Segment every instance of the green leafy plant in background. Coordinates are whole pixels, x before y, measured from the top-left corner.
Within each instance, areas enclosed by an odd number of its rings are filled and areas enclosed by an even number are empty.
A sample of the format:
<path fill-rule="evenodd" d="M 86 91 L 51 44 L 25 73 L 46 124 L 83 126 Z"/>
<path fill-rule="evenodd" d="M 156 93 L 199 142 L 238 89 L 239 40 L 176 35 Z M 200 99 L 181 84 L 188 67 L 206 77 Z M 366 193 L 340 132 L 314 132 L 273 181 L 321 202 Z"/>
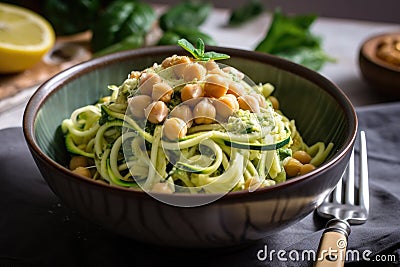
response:
<path fill-rule="evenodd" d="M 228 25 L 233 26 L 238 26 L 252 19 L 253 19 L 259 15 L 263 12 L 265 8 L 264 7 L 260 0 L 251 0 L 247 2 L 244 5 L 232 10 L 229 19 Z"/>
<path fill-rule="evenodd" d="M 51 23 L 55 30 L 57 35 L 68 35 L 84 31 L 90 28 L 92 24 L 95 20 L 97 16 L 98 10 L 100 10 L 102 5 L 102 0 L 70 0 L 66 1 L 58 0 L 45 0 L 43 4 L 43 9 L 44 15 Z"/>
<path fill-rule="evenodd" d="M 190 28 L 182 26 L 178 26 L 172 31 L 168 31 L 163 33 L 157 44 L 158 45 L 176 45 L 177 41 L 180 39 L 184 38 L 190 41 L 191 43 L 195 43 L 198 38 L 200 38 L 208 45 L 216 45 L 216 43 L 214 39 L 210 36 L 197 28 Z"/>
<path fill-rule="evenodd" d="M 119 0 L 111 3 L 99 16 L 99 17 L 94 24 L 92 30 L 93 36 L 91 42 L 93 52 L 101 54 L 118 51 L 121 50 L 137 48 L 143 46 L 146 34 L 150 31 L 157 18 L 154 9 L 149 4 L 137 1 L 123 0 Z M 107 49 L 104 51 L 100 50 Z"/>
<path fill-rule="evenodd" d="M 198 2 L 192 1 L 183 1 L 171 7 L 164 13 L 160 16 L 159 21 L 160 28 L 164 31 L 172 30 L 178 26 L 184 26 L 192 28 L 196 28 L 202 24 L 206 20 L 210 13 L 212 8 L 212 4 L 199 1 Z"/>
<path fill-rule="evenodd" d="M 314 15 L 302 15 L 286 16 L 282 14 L 280 10 L 276 10 L 273 15 L 272 21 L 265 37 L 257 46 L 254 50 L 258 51 L 268 53 L 285 58 L 296 63 L 301 64 L 314 70 L 319 70 L 327 62 L 333 62 L 334 60 L 325 53 L 322 48 L 322 39 L 310 31 L 310 28 L 318 16 Z"/>
<path fill-rule="evenodd" d="M 191 43 L 195 44 L 200 37 L 206 45 L 216 45 L 215 40 L 199 28 L 209 16 L 213 8 L 211 3 L 197 0 L 185 0 L 170 7 L 158 18 L 152 6 L 146 3 L 135 0 L 43 0 L 42 4 L 45 17 L 49 19 L 58 35 L 69 35 L 87 30 L 91 30 L 93 34 L 91 46 L 94 57 L 123 50 L 138 48 L 147 45 L 145 42 L 147 34 L 151 31 L 158 21 L 159 26 L 163 33 L 156 45 L 176 45 L 179 40 L 184 39 Z M 285 15 L 278 9 L 274 12 L 271 23 L 264 38 L 254 50 L 271 54 L 282 57 L 315 70 L 320 70 L 325 63 L 335 61 L 329 56 L 322 49 L 322 38 L 312 33 L 310 29 L 317 17 L 316 15 L 295 15 L 291 16 Z M 265 9 L 259 0 L 250 0 L 242 6 L 231 11 L 228 24 L 232 26 L 238 26 L 262 13 Z"/>
<path fill-rule="evenodd" d="M 211 45 L 215 45 L 216 43 L 211 36 L 201 31 L 199 28 L 208 17 L 212 9 L 212 4 L 200 1 L 183 1 L 171 7 L 159 17 L 159 25 L 163 33 L 157 45 L 175 45 L 182 37 L 190 41 L 188 42 L 195 43 L 199 37 L 204 41 L 205 44 Z"/>
<path fill-rule="evenodd" d="M 147 34 L 153 29 L 157 21 L 163 33 L 157 44 L 160 45 L 176 45 L 178 40 L 185 38 L 194 44 L 200 37 L 207 45 L 217 45 L 213 38 L 199 29 L 200 25 L 207 19 L 212 9 L 212 5 L 203 1 L 187 0 L 181 2 L 169 8 L 158 18 L 154 9 L 150 4 L 134 0 L 73 0 L 69 1 L 55 0 L 44 0 L 44 6 L 45 16 L 50 20 L 58 35 L 70 35 L 88 30 L 92 30 L 91 49 L 95 56 L 99 56 L 123 50 L 138 48 L 147 45 L 145 42 Z"/>

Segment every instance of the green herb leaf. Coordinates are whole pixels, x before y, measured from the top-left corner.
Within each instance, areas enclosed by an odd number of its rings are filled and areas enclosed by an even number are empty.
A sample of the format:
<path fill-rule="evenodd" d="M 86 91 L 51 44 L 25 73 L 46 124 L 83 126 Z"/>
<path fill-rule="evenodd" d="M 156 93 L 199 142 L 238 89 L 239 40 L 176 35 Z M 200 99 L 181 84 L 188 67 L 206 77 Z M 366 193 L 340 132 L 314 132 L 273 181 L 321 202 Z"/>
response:
<path fill-rule="evenodd" d="M 179 45 L 187 51 L 193 55 L 193 57 L 197 58 L 202 55 L 198 55 L 196 49 L 190 42 L 185 39 L 181 39 L 179 40 L 178 41 L 178 45 Z"/>
<path fill-rule="evenodd" d="M 171 7 L 164 13 L 160 16 L 159 21 L 160 28 L 164 31 L 169 31 L 175 29 L 176 27 L 183 26 L 192 28 L 196 28 L 202 24 L 208 17 L 211 12 L 212 6 L 210 3 L 206 3 L 203 1 L 183 1 Z"/>
<path fill-rule="evenodd" d="M 283 57 L 287 59 L 315 70 L 319 70 L 327 62 L 331 62 L 334 60 L 326 55 L 322 49 L 321 42 L 321 38 L 310 31 L 310 27 L 318 16 L 312 15 L 308 15 L 286 16 L 281 13 L 280 10 L 276 10 L 275 12 L 270 26 L 265 37 L 258 45 L 255 49 L 257 51 L 268 53 Z"/>
<path fill-rule="evenodd" d="M 328 56 L 321 48 L 299 47 L 298 49 L 294 49 L 290 51 L 280 52 L 275 55 L 282 57 L 291 61 L 308 67 L 314 70 L 320 70 L 326 62 L 335 62 L 334 58 Z"/>
<path fill-rule="evenodd" d="M 230 58 L 230 56 L 222 53 L 219 53 L 211 51 L 210 52 L 206 52 L 203 54 L 203 58 L 208 58 L 214 60 L 219 60 L 226 59 Z"/>
<path fill-rule="evenodd" d="M 55 30 L 58 35 L 68 35 L 78 33 L 89 29 L 92 24 L 96 19 L 98 14 L 98 10 L 101 9 L 102 4 L 102 0 L 71 0 L 67 1 L 59 0 L 46 0 L 35 2 L 39 6 L 43 7 L 43 11 L 44 15 L 51 23 Z M 24 1 L 11 1 L 21 5 Z M 25 2 L 29 3 L 30 1 Z M 70 17 L 73 16 L 73 19 Z M 41 5 L 43 2 L 43 6 Z"/>
<path fill-rule="evenodd" d="M 197 48 L 196 51 L 197 49 L 197 54 L 200 55 L 204 55 L 205 49 L 205 45 L 202 39 L 198 38 L 196 44 Z"/>
<path fill-rule="evenodd" d="M 91 41 L 91 45 L 93 52 L 97 52 L 122 41 L 126 38 L 133 35 L 142 37 L 144 39 L 145 35 L 150 31 L 153 24 L 157 18 L 153 7 L 146 3 L 126 0 L 113 0 L 99 16 L 99 17 L 94 23 L 92 30 L 93 36 Z"/>
<path fill-rule="evenodd" d="M 231 13 L 228 24 L 232 26 L 236 26 L 246 22 L 254 18 L 259 15 L 264 11 L 264 7 L 260 0 L 251 0 L 244 4 L 244 5 L 233 10 Z"/>
<path fill-rule="evenodd" d="M 94 53 L 93 52 L 93 57 L 97 57 L 116 52 L 126 50 L 138 48 L 143 46 L 144 44 L 144 36 L 138 35 L 130 35 L 121 41 L 111 45 L 105 48 Z"/>
<path fill-rule="evenodd" d="M 230 56 L 222 53 L 218 53 L 213 51 L 205 52 L 205 45 L 202 39 L 198 37 L 197 43 L 196 41 L 197 48 L 191 44 L 188 40 L 187 40 L 183 38 L 179 40 L 178 41 L 178 45 L 179 45 L 191 54 L 192 54 L 195 59 L 200 61 L 217 60 L 226 59 L 230 58 Z"/>
<path fill-rule="evenodd" d="M 195 44 L 199 38 L 202 39 L 205 44 L 210 45 L 216 45 L 215 41 L 212 37 L 196 28 L 189 27 L 183 26 L 178 26 L 173 29 L 169 30 L 163 34 L 158 43 L 160 45 L 176 45 L 178 40 L 181 39 L 185 39 L 189 41 L 190 43 Z"/>

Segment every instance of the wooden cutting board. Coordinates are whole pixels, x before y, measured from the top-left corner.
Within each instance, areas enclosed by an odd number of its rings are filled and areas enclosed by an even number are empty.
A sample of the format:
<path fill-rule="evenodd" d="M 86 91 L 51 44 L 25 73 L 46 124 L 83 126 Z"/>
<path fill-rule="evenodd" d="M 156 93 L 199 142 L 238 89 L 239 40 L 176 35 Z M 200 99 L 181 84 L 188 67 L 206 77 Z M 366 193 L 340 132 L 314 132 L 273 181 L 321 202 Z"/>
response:
<path fill-rule="evenodd" d="M 0 100 L 13 96 L 21 91 L 42 83 L 59 72 L 79 63 L 87 60 L 91 58 L 90 43 L 91 33 L 89 32 L 82 33 L 66 37 L 58 37 L 52 50 L 48 54 L 43 57 L 42 61 L 31 68 L 20 73 L 12 74 L 0 74 Z"/>

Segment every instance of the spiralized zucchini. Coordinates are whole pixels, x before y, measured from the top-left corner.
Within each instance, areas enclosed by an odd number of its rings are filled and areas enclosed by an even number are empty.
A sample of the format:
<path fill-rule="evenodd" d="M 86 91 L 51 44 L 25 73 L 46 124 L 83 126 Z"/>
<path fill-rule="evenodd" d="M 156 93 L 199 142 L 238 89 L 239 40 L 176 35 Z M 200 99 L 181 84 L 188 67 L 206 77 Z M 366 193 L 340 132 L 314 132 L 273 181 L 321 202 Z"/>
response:
<path fill-rule="evenodd" d="M 256 85 L 241 72 L 229 66 L 218 64 L 213 61 L 197 61 L 188 57 L 175 55 L 142 71 L 132 71 L 127 79 L 119 86 L 110 86 L 111 95 L 101 99 L 97 104 L 84 106 L 75 110 L 70 117 L 62 122 L 62 128 L 65 135 L 66 147 L 72 158 L 82 157 L 86 160 L 79 166 L 90 170 L 90 178 L 112 185 L 154 192 L 171 193 L 223 193 L 247 189 L 251 191 L 261 187 L 271 186 L 284 181 L 290 177 L 304 174 L 301 168 L 305 165 L 311 165 L 311 170 L 320 165 L 327 159 L 333 147 L 332 143 L 325 145 L 322 141 L 309 146 L 304 142 L 293 121 L 288 119 L 281 111 L 273 107 L 270 96 L 274 89 L 270 83 Z M 295 151 L 304 151 L 312 159 L 308 162 L 292 158 Z M 289 164 L 290 159 L 297 162 L 294 167 Z M 75 165 L 73 171 L 79 174 L 79 168 Z"/>

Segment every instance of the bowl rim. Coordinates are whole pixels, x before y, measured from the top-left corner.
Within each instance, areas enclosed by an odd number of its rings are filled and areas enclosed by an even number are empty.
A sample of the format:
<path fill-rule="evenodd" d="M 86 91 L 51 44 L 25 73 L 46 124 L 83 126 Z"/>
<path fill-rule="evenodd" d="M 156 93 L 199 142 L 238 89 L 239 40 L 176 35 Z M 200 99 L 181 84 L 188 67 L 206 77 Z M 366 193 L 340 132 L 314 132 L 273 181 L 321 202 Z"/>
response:
<path fill-rule="evenodd" d="M 42 161 L 46 162 L 53 168 L 72 179 L 108 190 L 115 190 L 119 193 L 124 193 L 141 197 L 150 197 L 147 193 L 141 190 L 134 190 L 127 188 L 109 185 L 75 174 L 67 168 L 51 158 L 42 151 L 35 139 L 35 120 L 41 106 L 57 91 L 61 89 L 63 85 L 82 76 L 94 69 L 104 67 L 111 63 L 116 63 L 122 60 L 138 58 L 149 56 L 155 56 L 179 54 L 185 54 L 184 50 L 177 46 L 155 46 L 123 51 L 91 59 L 73 66 L 58 73 L 39 86 L 39 87 L 33 94 L 26 105 L 23 116 L 23 131 L 25 139 L 30 149 L 31 153 L 35 153 Z M 339 159 L 344 158 L 348 151 L 352 149 L 354 144 L 358 128 L 358 121 L 355 109 L 349 99 L 337 85 L 322 75 L 317 72 L 300 65 L 276 56 L 260 52 L 228 47 L 208 46 L 206 48 L 214 51 L 231 55 L 231 57 L 246 59 L 268 64 L 301 77 L 322 88 L 335 99 L 349 118 L 349 131 L 342 147 L 336 152 L 335 156 L 330 159 L 313 171 L 304 175 L 289 179 L 282 183 L 277 184 L 273 186 L 260 188 L 252 192 L 245 190 L 227 193 L 216 201 L 231 201 L 241 198 L 246 197 L 250 194 L 256 196 L 286 187 L 292 186 L 305 180 L 312 179 L 315 173 L 323 173 L 334 167 Z M 174 197 L 199 198 L 208 198 L 216 194 L 198 194 L 194 195 L 181 193 L 174 195 Z"/>

